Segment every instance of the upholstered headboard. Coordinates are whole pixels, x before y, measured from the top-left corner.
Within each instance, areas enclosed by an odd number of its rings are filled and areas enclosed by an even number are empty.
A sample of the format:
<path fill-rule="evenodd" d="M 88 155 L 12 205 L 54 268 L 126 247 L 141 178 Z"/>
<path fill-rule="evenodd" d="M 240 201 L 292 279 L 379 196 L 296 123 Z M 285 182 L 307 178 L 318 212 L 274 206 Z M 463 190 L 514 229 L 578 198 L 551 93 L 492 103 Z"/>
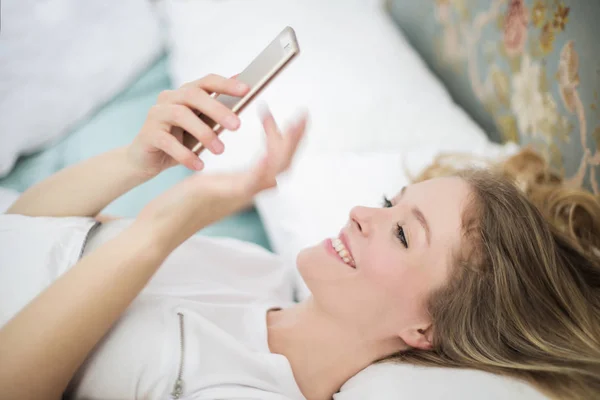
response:
<path fill-rule="evenodd" d="M 545 156 L 557 170 L 575 187 L 584 186 L 600 195 L 600 47 L 596 42 L 600 37 L 600 0 L 387 0 L 387 10 L 431 68 L 445 84 L 454 98 L 484 129 L 494 141 L 512 140 L 522 144 L 531 144 Z"/>

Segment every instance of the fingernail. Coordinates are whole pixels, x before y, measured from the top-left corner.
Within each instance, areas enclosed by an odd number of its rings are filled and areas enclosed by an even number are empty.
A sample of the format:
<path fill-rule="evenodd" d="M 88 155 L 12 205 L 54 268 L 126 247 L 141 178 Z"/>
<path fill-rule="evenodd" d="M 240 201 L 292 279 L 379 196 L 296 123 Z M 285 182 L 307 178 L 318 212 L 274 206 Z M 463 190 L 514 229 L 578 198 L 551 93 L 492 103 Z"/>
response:
<path fill-rule="evenodd" d="M 249 86 L 247 84 L 240 82 L 239 84 L 238 82 L 236 89 L 241 92 L 243 92 L 249 90 Z"/>
<path fill-rule="evenodd" d="M 211 141 L 209 147 L 210 145 L 211 150 L 216 154 L 221 154 L 224 150 L 224 144 L 217 138 L 216 138 Z"/>
<path fill-rule="evenodd" d="M 239 125 L 239 118 L 235 116 L 231 115 L 227 117 L 226 116 L 224 123 L 225 127 L 230 130 L 237 129 Z"/>
<path fill-rule="evenodd" d="M 203 169 L 204 165 L 204 164 L 200 159 L 196 159 L 198 160 L 193 161 L 193 166 L 195 170 L 199 171 Z"/>

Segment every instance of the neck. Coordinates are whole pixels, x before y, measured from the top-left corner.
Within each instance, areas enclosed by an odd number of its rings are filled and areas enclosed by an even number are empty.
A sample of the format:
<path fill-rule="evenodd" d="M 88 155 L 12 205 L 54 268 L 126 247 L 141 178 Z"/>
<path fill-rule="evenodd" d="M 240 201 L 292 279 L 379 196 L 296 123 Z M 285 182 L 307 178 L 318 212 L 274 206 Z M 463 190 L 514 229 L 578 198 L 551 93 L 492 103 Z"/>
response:
<path fill-rule="evenodd" d="M 317 308 L 311 298 L 306 301 L 291 308 L 277 311 L 271 311 L 267 317 L 268 331 L 268 342 L 271 352 L 284 355 L 290 363 L 297 383 L 304 396 L 309 400 L 331 399 L 344 383 L 363 369 L 378 360 L 407 348 L 406 344 L 400 338 L 378 339 L 366 336 L 357 329 L 339 323 Z"/>

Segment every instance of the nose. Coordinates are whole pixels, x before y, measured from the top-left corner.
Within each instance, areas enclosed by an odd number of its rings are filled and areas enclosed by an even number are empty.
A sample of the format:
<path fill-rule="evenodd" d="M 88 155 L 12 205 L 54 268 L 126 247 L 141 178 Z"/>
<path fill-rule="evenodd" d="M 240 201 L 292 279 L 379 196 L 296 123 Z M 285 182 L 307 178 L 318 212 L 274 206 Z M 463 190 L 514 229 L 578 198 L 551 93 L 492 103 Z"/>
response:
<path fill-rule="evenodd" d="M 370 234 L 370 230 L 372 213 L 373 209 L 368 207 L 358 206 L 352 208 L 349 215 L 350 217 L 351 225 L 354 225 L 363 236 L 367 236 Z"/>

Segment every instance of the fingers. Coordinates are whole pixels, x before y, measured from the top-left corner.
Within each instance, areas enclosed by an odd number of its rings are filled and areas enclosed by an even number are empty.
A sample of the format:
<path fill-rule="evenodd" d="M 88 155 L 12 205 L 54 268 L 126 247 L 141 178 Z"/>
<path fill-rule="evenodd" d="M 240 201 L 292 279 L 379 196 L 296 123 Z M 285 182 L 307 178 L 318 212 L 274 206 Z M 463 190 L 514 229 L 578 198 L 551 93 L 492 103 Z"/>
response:
<path fill-rule="evenodd" d="M 221 154 L 224 150 L 224 146 L 213 130 L 192 112 L 190 108 L 177 104 L 168 104 L 158 107 L 156 111 L 156 118 L 170 126 L 179 127 L 191 134 L 208 149 L 215 154 Z"/>
<path fill-rule="evenodd" d="M 266 138 L 267 155 L 256 166 L 253 171 L 252 183 L 256 186 L 256 190 L 260 190 L 271 187 L 276 186 L 276 178 L 278 174 L 286 170 L 290 165 L 305 131 L 307 123 L 307 116 L 303 115 L 297 122 L 293 124 L 286 130 L 286 134 L 282 135 L 273 117 L 266 107 L 262 107 L 260 111 Z"/>
<path fill-rule="evenodd" d="M 208 93 L 224 94 L 239 97 L 244 96 L 250 89 L 247 85 L 233 77 L 228 79 L 217 75 L 209 75 L 201 79 L 184 85 L 180 89 L 163 91 L 159 94 L 156 105 L 151 108 L 144 126 L 136 138 L 135 143 L 145 158 L 142 162 L 159 171 L 172 166 L 176 162 L 184 165 L 193 170 L 199 170 L 203 168 L 203 162 L 189 149 L 183 145 L 185 132 L 189 133 L 214 154 L 221 154 L 224 150 L 224 145 L 213 130 L 213 126 L 209 126 L 212 120 L 229 130 L 237 130 L 240 125 L 239 117 Z"/>
<path fill-rule="evenodd" d="M 169 103 L 184 105 L 205 115 L 225 128 L 232 131 L 237 130 L 240 125 L 240 121 L 237 115 L 227 107 L 218 101 L 213 97 L 199 87 L 193 86 L 187 86 L 173 92 L 170 99 Z"/>
<path fill-rule="evenodd" d="M 177 90 L 168 90 L 161 93 L 158 98 L 159 117 L 161 121 L 170 124 L 174 127 L 181 128 L 191 134 L 205 147 L 215 154 L 221 154 L 224 149 L 223 143 L 217 137 L 212 128 L 196 115 L 192 110 L 196 110 L 229 130 L 237 130 L 241 124 L 237 115 L 206 92 L 213 92 L 237 96 L 242 96 L 250 89 L 247 85 L 233 78 L 228 79 L 217 75 L 209 75 L 201 79 L 186 84 Z"/>
<path fill-rule="evenodd" d="M 266 137 L 267 154 L 278 154 L 278 150 L 280 149 L 283 138 L 273 116 L 265 104 L 259 107 L 259 112 L 261 116 L 263 127 Z"/>
<path fill-rule="evenodd" d="M 266 137 L 267 154 L 272 163 L 276 168 L 276 173 L 280 173 L 288 168 L 295 154 L 306 129 L 307 121 L 307 115 L 303 114 L 299 120 L 286 129 L 286 134 L 282 135 L 272 115 L 265 106 L 260 110 Z"/>
<path fill-rule="evenodd" d="M 248 85 L 236 79 L 237 75 L 231 78 L 227 78 L 214 74 L 210 74 L 200 79 L 189 83 L 183 86 L 186 87 L 190 86 L 199 88 L 209 93 L 215 92 L 219 94 L 228 94 L 228 95 L 240 97 L 246 94 L 250 89 Z"/>
<path fill-rule="evenodd" d="M 272 137 L 276 137 L 276 135 L 279 135 L 279 130 L 273 116 L 267 106 L 263 104 L 259 106 L 259 111 L 264 130 L 267 135 Z"/>
<path fill-rule="evenodd" d="M 186 166 L 189 169 L 198 171 L 203 170 L 204 164 L 196 155 L 177 140 L 177 138 L 168 132 L 158 132 L 154 141 L 154 146 L 158 149 L 160 149 L 179 163 Z"/>
<path fill-rule="evenodd" d="M 282 166 L 282 171 L 287 170 L 289 167 L 293 158 L 296 153 L 298 146 L 302 139 L 306 130 L 308 119 L 308 115 L 304 113 L 299 120 L 290 126 L 287 131 L 287 135 L 286 150 L 284 160 Z"/>

